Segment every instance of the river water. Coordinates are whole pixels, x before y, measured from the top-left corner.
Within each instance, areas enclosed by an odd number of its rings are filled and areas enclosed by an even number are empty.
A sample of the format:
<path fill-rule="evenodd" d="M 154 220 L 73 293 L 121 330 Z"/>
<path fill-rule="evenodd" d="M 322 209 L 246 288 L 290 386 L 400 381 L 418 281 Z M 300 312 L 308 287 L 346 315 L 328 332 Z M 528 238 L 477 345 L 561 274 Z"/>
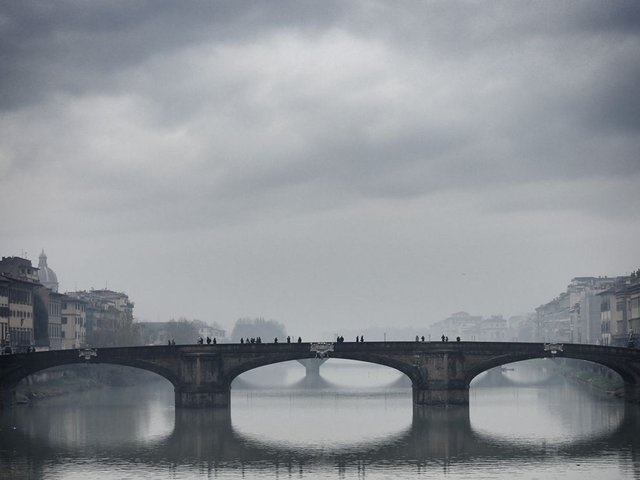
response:
<path fill-rule="evenodd" d="M 0 479 L 191 479 L 195 478 L 300 479 L 548 479 L 640 479 L 640 409 L 617 399 L 599 396 L 553 377 L 543 383 L 509 382 L 501 386 L 471 385 L 469 408 L 413 408 L 410 390 L 394 383 L 398 372 L 367 365 L 332 365 L 328 362 L 321 371 L 328 384 L 319 390 L 303 390 L 280 385 L 275 388 L 233 388 L 231 412 L 174 410 L 172 385 L 157 382 L 138 387 L 86 392 L 17 407 L 3 414 L 0 423 Z M 292 378 L 276 373 L 287 384 Z"/>

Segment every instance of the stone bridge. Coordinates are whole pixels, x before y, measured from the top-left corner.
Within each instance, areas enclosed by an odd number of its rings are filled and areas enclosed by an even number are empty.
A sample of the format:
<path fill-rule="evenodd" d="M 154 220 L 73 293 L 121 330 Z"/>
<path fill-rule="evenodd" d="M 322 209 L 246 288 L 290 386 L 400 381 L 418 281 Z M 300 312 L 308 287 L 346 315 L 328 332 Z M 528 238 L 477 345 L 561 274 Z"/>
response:
<path fill-rule="evenodd" d="M 12 404 L 14 389 L 18 382 L 29 375 L 51 367 L 79 363 L 103 363 L 130 366 L 154 372 L 169 380 L 174 386 L 176 407 L 206 408 L 215 407 L 229 407 L 231 382 L 241 373 L 258 367 L 286 361 L 314 358 L 320 354 L 335 358 L 368 362 L 391 367 L 407 375 L 412 383 L 414 405 L 464 405 L 469 403 L 469 385 L 472 379 L 482 372 L 501 365 L 535 358 L 560 357 L 579 359 L 601 364 L 620 374 L 625 384 L 625 396 L 629 401 L 640 402 L 640 351 L 633 349 L 574 344 L 552 346 L 540 343 L 476 342 L 377 342 L 355 343 L 342 343 L 322 344 L 307 343 L 194 345 L 103 348 L 87 350 L 65 350 L 0 356 L 0 392 L 3 405 Z"/>

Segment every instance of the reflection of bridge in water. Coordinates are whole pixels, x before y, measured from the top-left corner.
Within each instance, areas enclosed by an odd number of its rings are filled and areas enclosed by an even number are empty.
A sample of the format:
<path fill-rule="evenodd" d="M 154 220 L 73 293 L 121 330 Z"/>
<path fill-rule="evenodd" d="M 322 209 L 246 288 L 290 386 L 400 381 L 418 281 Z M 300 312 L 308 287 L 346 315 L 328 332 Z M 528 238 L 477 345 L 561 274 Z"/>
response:
<path fill-rule="evenodd" d="M 624 382 L 626 399 L 640 402 L 640 351 L 633 349 L 573 344 L 556 346 L 534 343 L 480 342 L 386 342 L 346 343 L 322 344 L 322 352 L 333 358 L 363 361 L 391 367 L 405 374 L 411 380 L 414 405 L 465 405 L 469 403 L 469 383 L 480 373 L 505 364 L 537 358 L 561 357 L 585 360 L 601 364 L 619 373 Z M 241 373 L 262 366 L 293 360 L 315 359 L 319 351 L 315 344 L 298 343 L 294 344 L 233 344 L 108 348 L 87 351 L 67 350 L 0 356 L 0 388 L 3 405 L 12 402 L 12 390 L 20 380 L 33 373 L 55 366 L 78 363 L 106 363 L 136 367 L 154 372 L 168 379 L 174 385 L 176 406 L 201 408 L 218 407 L 229 408 L 231 383 Z"/>
<path fill-rule="evenodd" d="M 324 450 L 320 453 L 315 449 L 252 439 L 238 432 L 233 426 L 230 411 L 221 409 L 204 410 L 194 409 L 179 409 L 175 411 L 174 431 L 159 440 L 142 443 L 117 441 L 96 447 L 101 457 L 117 464 L 123 461 L 132 464 L 157 465 L 199 465 L 204 468 L 215 468 L 216 464 L 228 469 L 245 465 L 269 465 L 294 472 L 303 471 L 318 465 L 341 467 L 361 462 L 365 464 L 383 461 L 387 465 L 412 463 L 425 466 L 434 465 L 441 466 L 454 459 L 464 458 L 468 462 L 485 462 L 498 459 L 503 462 L 513 459 L 516 463 L 535 460 L 543 461 L 551 456 L 573 459 L 588 458 L 610 455 L 612 451 L 628 449 L 630 445 L 624 440 L 634 437 L 640 426 L 638 408 L 628 405 L 620 422 L 612 431 L 575 441 L 549 445 L 542 442 L 525 445 L 503 441 L 475 431 L 471 425 L 468 406 L 443 408 L 415 407 L 411 427 L 394 435 L 369 443 Z M 37 478 L 47 462 L 56 462 L 60 458 L 90 458 L 97 452 L 73 446 L 51 445 L 48 440 L 50 429 L 46 409 L 34 409 L 18 419 L 19 429 L 13 434 L 0 436 L 0 465 L 9 466 L 13 464 L 28 465 L 33 478 Z M 33 451 L 38 451 L 38 460 L 19 458 Z M 631 456 L 636 457 L 640 452 L 632 451 Z M 0 427 L 5 430 L 11 426 L 6 424 Z"/>

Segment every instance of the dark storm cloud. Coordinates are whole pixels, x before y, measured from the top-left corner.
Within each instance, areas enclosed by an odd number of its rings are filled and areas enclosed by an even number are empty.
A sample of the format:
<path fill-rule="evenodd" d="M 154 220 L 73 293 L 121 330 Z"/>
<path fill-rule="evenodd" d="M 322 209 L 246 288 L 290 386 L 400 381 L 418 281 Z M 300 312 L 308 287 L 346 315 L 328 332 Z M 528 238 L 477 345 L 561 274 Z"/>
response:
<path fill-rule="evenodd" d="M 125 1 L 103 2 L 60 1 L 54 2 L 21 1 L 8 1 L 0 5 L 0 54 L 2 74 L 0 78 L 1 106 L 5 108 L 15 108 L 26 103 L 38 101 L 53 91 L 60 90 L 76 93 L 109 88 L 109 78 L 121 69 L 133 66 L 152 55 L 161 55 L 203 42 L 249 42 L 268 31 L 294 22 L 297 28 L 321 28 L 344 8 L 341 2 L 282 1 L 265 3 L 244 1 L 224 2 L 196 1 L 185 2 L 163 1 Z"/>
<path fill-rule="evenodd" d="M 407 2 L 400 5 L 384 2 L 123 2 L 5 2 L 0 11 L 0 102 L 6 127 L 4 171 L 54 173 L 51 157 L 70 173 L 58 182 L 75 188 L 83 198 L 79 208 L 121 216 L 128 209 L 132 223 L 196 225 L 203 215 L 232 218 L 262 209 L 305 211 L 372 199 L 414 198 L 444 190 L 483 192 L 536 182 L 571 182 L 639 175 L 638 140 L 640 66 L 639 5 L 634 2 L 517 3 L 513 2 Z M 600 197 L 601 212 L 620 210 L 619 201 Z M 505 209 L 512 199 L 485 202 Z M 520 200 L 512 208 L 531 208 Z"/>

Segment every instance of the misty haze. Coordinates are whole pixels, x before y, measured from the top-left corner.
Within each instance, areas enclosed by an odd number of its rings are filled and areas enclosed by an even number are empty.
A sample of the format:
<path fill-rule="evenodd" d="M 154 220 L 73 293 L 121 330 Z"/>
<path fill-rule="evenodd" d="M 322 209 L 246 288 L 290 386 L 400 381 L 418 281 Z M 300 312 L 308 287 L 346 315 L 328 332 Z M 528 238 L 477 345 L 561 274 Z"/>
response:
<path fill-rule="evenodd" d="M 640 477 L 640 133 L 640 4 L 634 1 L 512 2 L 439 1 L 394 3 L 374 0 L 235 2 L 193 0 L 104 2 L 7 0 L 0 11 L 0 478 L 53 480 L 142 478 L 459 479 L 631 479 Z"/>

